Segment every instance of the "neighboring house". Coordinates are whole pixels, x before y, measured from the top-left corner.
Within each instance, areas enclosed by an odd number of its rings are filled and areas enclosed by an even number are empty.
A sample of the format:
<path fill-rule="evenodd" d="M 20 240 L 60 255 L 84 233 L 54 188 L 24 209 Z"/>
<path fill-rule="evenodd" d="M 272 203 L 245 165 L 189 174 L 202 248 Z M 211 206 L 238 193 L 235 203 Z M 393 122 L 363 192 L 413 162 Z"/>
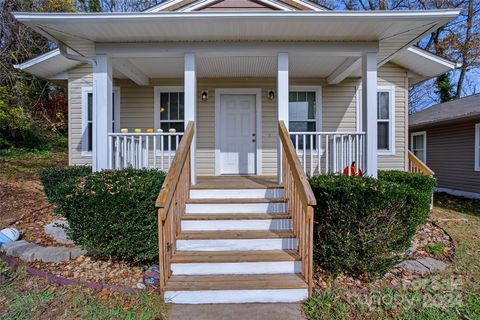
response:
<path fill-rule="evenodd" d="M 434 171 L 437 182 L 437 191 L 473 198 L 480 199 L 480 93 L 456 100 L 436 105 L 409 116 L 410 150 L 422 161 Z"/>
<path fill-rule="evenodd" d="M 69 164 L 74 165 L 92 164 L 94 171 L 130 167 L 153 167 L 169 171 L 157 203 L 159 209 L 160 265 L 162 274 L 161 291 L 174 302 L 195 303 L 204 302 L 295 301 L 304 299 L 312 289 L 313 195 L 304 175 L 341 172 L 353 162 L 365 174 L 376 177 L 378 169 L 408 170 L 408 88 L 413 84 L 454 69 L 456 64 L 413 46 L 419 39 L 454 19 L 460 11 L 452 10 L 424 11 L 336 12 L 305 0 L 234 0 L 212 1 L 169 0 L 140 13 L 91 14 L 15 13 L 15 18 L 58 44 L 60 48 L 16 67 L 41 77 L 67 83 L 69 99 Z M 223 274 L 243 274 L 242 281 Z"/>

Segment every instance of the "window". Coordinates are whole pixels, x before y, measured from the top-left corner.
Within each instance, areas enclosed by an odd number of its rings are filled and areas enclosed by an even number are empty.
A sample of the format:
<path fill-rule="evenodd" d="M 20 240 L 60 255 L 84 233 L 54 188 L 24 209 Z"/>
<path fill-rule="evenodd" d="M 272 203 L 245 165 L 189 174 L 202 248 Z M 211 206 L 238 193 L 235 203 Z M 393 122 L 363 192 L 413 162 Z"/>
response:
<path fill-rule="evenodd" d="M 92 152 L 93 146 L 93 92 L 92 88 L 88 87 L 84 87 L 82 90 L 82 120 L 83 124 L 82 147 L 82 151 L 84 155 L 88 155 Z M 112 89 L 112 116 L 110 132 L 119 132 L 120 120 L 120 89 L 117 87 Z"/>
<path fill-rule="evenodd" d="M 394 112 L 393 99 L 394 95 L 393 88 L 379 88 L 377 94 L 377 143 L 379 154 L 394 154 L 394 142 L 395 138 L 394 133 Z"/>
<path fill-rule="evenodd" d="M 291 133 L 302 132 L 316 132 L 320 130 L 321 119 L 320 118 L 320 92 L 319 88 L 305 88 L 297 87 L 299 88 L 292 87 L 289 93 L 289 130 Z M 298 136 L 298 148 L 303 150 L 303 136 Z M 310 150 L 310 138 L 306 136 L 306 148 Z M 313 144 L 313 150 L 316 146 L 316 138 L 314 135 Z M 295 146 L 296 139 L 292 137 L 292 140 Z"/>
<path fill-rule="evenodd" d="M 422 162 L 426 163 L 426 132 L 424 131 L 422 132 L 416 132 L 411 134 L 411 150 L 417 158 L 419 158 Z"/>
<path fill-rule="evenodd" d="M 92 152 L 93 144 L 93 95 L 92 88 L 82 88 L 82 120 L 83 124 L 82 145 L 82 152 L 87 154 Z"/>
<path fill-rule="evenodd" d="M 479 123 L 475 125 L 475 171 L 480 171 L 480 123 Z"/>
<path fill-rule="evenodd" d="M 184 132 L 185 123 L 184 122 L 185 113 L 184 102 L 184 95 L 183 88 L 179 87 L 157 87 L 155 90 L 155 129 L 161 129 L 167 133 L 174 129 L 177 132 Z M 176 150 L 176 138 L 172 137 L 171 140 L 171 144 L 172 150 Z M 167 135 L 164 139 L 164 145 L 166 149 L 168 145 L 168 139 Z"/>

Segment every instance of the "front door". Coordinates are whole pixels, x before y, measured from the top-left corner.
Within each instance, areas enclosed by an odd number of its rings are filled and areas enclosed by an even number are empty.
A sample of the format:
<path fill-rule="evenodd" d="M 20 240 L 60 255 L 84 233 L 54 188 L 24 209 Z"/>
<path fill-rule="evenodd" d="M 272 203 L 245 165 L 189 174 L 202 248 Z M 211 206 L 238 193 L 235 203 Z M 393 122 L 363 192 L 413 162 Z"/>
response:
<path fill-rule="evenodd" d="M 220 140 L 220 174 L 231 175 L 244 175 L 255 174 L 256 149 L 255 102 L 255 95 L 222 94 L 220 97 L 220 132 L 217 133 Z"/>

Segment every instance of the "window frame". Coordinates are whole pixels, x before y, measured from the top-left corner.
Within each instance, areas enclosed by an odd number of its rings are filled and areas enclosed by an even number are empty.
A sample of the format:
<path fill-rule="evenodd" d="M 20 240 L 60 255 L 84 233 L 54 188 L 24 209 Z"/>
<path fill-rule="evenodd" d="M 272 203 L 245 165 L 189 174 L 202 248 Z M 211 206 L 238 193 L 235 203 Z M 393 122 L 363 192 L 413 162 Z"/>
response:
<path fill-rule="evenodd" d="M 417 136 L 423 136 L 423 143 L 424 159 L 421 159 L 419 158 L 422 162 L 426 164 L 427 158 L 427 132 L 425 131 L 420 131 L 416 132 L 412 132 L 410 136 L 410 144 L 411 148 L 410 149 L 413 154 L 414 152 L 414 138 Z"/>
<path fill-rule="evenodd" d="M 184 93 L 184 87 L 182 86 L 155 86 L 154 89 L 154 127 L 155 131 L 161 128 L 161 122 L 162 124 L 160 109 L 161 100 L 160 97 L 161 93 L 171 93 L 180 92 Z M 185 119 L 183 120 L 164 120 L 164 122 L 176 122 L 178 123 L 183 122 L 185 128 Z"/>
<path fill-rule="evenodd" d="M 88 132 L 88 126 L 89 122 L 88 117 L 88 95 L 92 93 L 92 118 L 91 122 L 93 127 L 93 116 L 94 118 L 93 106 L 94 102 L 93 97 L 93 87 L 82 87 L 82 94 L 81 98 L 82 110 L 82 136 L 81 134 L 82 139 L 81 144 L 82 156 L 91 156 L 93 149 L 93 136 L 92 139 L 92 150 L 88 150 L 88 139 L 89 141 Z M 93 128 L 91 133 L 93 134 Z"/>
<path fill-rule="evenodd" d="M 480 171 L 480 123 L 476 123 L 475 126 L 475 147 L 475 156 L 474 158 L 475 162 L 474 167 L 474 171 Z"/>
<path fill-rule="evenodd" d="M 91 157 L 93 150 L 93 136 L 92 139 L 92 150 L 88 150 L 88 126 L 89 122 L 88 117 L 88 95 L 92 93 L 92 118 L 91 122 L 93 127 L 93 122 L 95 115 L 94 108 L 95 104 L 95 100 L 93 95 L 93 87 L 81 87 L 82 123 L 82 133 L 81 152 L 82 156 Z M 113 124 L 115 123 L 116 128 L 115 132 L 120 132 L 120 100 L 121 102 L 120 93 L 120 87 L 116 86 L 112 87 L 112 91 L 115 95 L 115 101 L 112 101 L 114 108 L 113 112 L 112 117 L 109 124 L 109 132 L 113 132 Z M 93 134 L 93 128 L 91 133 Z"/>
<path fill-rule="evenodd" d="M 379 92 L 389 92 L 389 121 L 388 119 L 389 127 L 389 149 L 378 149 L 377 145 L 377 155 L 395 155 L 395 142 L 396 138 L 395 133 L 395 86 L 377 86 L 377 96 Z M 378 118 L 378 114 L 377 112 L 376 121 L 377 127 L 378 132 L 378 124 L 380 122 Z M 383 123 L 387 121 L 382 120 Z M 378 105 L 376 110 L 378 111 Z M 378 104 L 378 100 L 377 103 Z"/>
<path fill-rule="evenodd" d="M 322 94 L 322 86 L 308 85 L 295 85 L 293 86 L 289 86 L 289 92 L 294 91 L 315 92 L 315 103 L 316 101 L 315 110 L 315 122 L 316 130 L 313 132 L 322 132 L 322 123 L 323 125 L 322 116 L 323 99 Z M 290 131 L 289 127 L 290 119 L 286 125 L 290 133 L 296 133 L 298 132 Z M 299 147 L 298 152 L 299 155 L 303 155 L 303 149 Z M 317 150 L 316 145 L 313 149 L 315 155 L 319 151 Z M 307 154 L 311 153 L 310 152 L 310 148 L 306 148 Z M 320 151 L 324 150 L 320 148 Z M 290 109 L 287 111 L 290 112 Z M 290 104 L 288 107 L 290 108 Z"/>

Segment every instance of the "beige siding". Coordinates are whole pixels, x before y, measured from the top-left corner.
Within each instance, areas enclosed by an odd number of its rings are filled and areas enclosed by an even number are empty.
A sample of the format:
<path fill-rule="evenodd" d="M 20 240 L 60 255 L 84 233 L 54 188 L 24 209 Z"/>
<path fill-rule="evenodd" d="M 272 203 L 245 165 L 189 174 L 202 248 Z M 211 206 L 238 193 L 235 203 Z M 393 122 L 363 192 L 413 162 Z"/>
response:
<path fill-rule="evenodd" d="M 69 165 L 80 165 L 91 164 L 91 155 L 82 155 L 82 137 L 84 134 L 82 124 L 82 88 L 87 87 L 92 87 L 93 83 L 92 71 L 92 67 L 88 65 L 82 65 L 69 71 L 68 96 L 69 118 Z"/>
<path fill-rule="evenodd" d="M 277 115 L 276 100 L 268 100 L 267 95 L 268 89 L 276 89 L 276 78 L 261 78 L 249 79 L 198 79 L 197 84 L 198 93 L 202 90 L 209 90 L 209 100 L 204 102 L 198 98 L 197 107 L 197 171 L 199 175 L 215 175 L 215 88 L 262 88 L 262 173 L 266 175 L 276 175 L 277 157 Z M 359 79 L 347 79 L 337 86 L 326 86 L 324 79 L 291 79 L 290 84 L 294 86 L 322 86 L 322 131 L 355 131 L 357 118 L 356 109 L 356 91 L 360 83 Z M 113 86 L 119 86 L 121 91 L 120 110 L 121 127 L 130 129 L 139 128 L 145 129 L 154 127 L 154 86 L 179 86 L 183 85 L 183 79 L 157 79 L 152 81 L 150 86 L 140 87 L 128 80 L 116 80 Z M 403 170 L 405 166 L 405 126 L 406 92 L 405 71 L 393 65 L 386 65 L 379 70 L 379 85 L 392 84 L 396 86 L 395 92 L 396 118 L 396 153 L 392 156 L 379 156 L 379 167 L 386 169 L 398 169 Z M 80 152 L 81 122 L 81 85 L 91 86 L 90 67 L 80 67 L 71 73 L 71 79 L 69 84 L 71 115 L 79 115 L 72 119 L 71 136 L 71 164 L 81 164 L 90 162 L 89 157 L 82 157 Z"/>
<path fill-rule="evenodd" d="M 395 85 L 395 151 L 394 155 L 379 155 L 378 162 L 379 169 L 390 170 L 405 170 L 407 165 L 406 162 L 406 153 L 408 145 L 408 140 L 406 140 L 406 131 L 408 127 L 407 121 L 408 103 L 408 89 L 407 74 L 406 70 L 392 64 L 387 64 L 379 69 L 378 76 L 378 85 Z"/>
<path fill-rule="evenodd" d="M 426 131 L 427 156 L 426 163 L 435 173 L 438 187 L 471 192 L 480 193 L 480 172 L 474 170 L 475 123 L 480 123 L 480 118 L 475 121 L 471 121 L 447 125 L 431 127 L 424 129 L 417 129 L 413 132 Z"/>

